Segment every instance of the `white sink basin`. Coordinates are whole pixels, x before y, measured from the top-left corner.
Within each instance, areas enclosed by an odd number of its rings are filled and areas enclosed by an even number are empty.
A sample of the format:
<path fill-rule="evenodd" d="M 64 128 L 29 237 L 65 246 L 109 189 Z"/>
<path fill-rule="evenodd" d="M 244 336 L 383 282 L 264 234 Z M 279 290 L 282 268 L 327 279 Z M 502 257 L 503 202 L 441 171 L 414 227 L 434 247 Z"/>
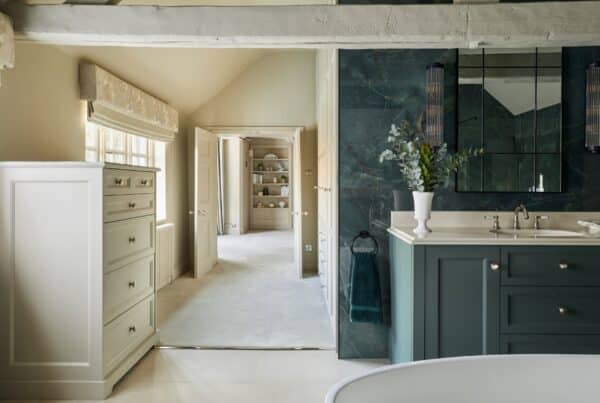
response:
<path fill-rule="evenodd" d="M 583 235 L 578 232 L 566 230 L 542 229 L 537 230 L 531 229 L 507 230 L 502 229 L 498 230 L 492 230 L 491 232 L 501 235 L 506 235 L 518 237 L 539 238 L 563 238 L 582 237 Z"/>

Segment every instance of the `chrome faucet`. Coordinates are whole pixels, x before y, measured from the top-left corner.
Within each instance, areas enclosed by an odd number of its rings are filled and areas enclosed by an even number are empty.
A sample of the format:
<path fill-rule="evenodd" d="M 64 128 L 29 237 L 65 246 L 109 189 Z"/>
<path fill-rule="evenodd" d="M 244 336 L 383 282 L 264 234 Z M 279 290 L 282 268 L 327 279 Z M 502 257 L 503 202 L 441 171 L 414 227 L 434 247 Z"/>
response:
<path fill-rule="evenodd" d="M 513 229 L 516 230 L 520 229 L 519 217 L 519 213 L 523 213 L 523 218 L 526 220 L 530 219 L 529 218 L 529 214 L 524 204 L 522 203 L 518 203 L 514 210 L 514 214 Z"/>

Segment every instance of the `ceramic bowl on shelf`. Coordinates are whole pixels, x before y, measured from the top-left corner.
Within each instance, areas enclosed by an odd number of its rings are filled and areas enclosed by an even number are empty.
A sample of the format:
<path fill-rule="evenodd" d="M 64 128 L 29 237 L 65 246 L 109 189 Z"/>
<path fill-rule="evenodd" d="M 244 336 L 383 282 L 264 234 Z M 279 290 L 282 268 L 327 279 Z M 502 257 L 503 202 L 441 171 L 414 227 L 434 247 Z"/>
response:
<path fill-rule="evenodd" d="M 286 202 L 284 201 L 279 201 L 279 203 L 278 203 L 280 208 L 285 208 L 286 206 Z"/>
<path fill-rule="evenodd" d="M 275 208 L 275 203 L 272 202 L 268 204 L 268 207 L 271 208 Z"/>
<path fill-rule="evenodd" d="M 265 160 L 277 160 L 278 158 L 279 157 L 275 154 L 271 153 L 267 154 L 262 158 Z"/>

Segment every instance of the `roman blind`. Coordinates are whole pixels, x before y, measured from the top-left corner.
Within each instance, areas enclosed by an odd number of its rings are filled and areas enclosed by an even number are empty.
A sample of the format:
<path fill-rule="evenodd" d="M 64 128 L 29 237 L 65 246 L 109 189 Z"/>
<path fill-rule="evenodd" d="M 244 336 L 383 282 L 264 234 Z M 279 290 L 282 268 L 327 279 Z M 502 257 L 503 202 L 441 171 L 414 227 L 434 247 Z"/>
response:
<path fill-rule="evenodd" d="M 178 114 L 177 110 L 160 100 L 94 64 L 83 62 L 80 66 L 80 89 L 81 99 L 88 102 L 88 120 L 92 122 L 129 133 L 165 142 L 173 141 L 178 131 Z"/>
<path fill-rule="evenodd" d="M 15 50 L 14 39 L 14 34 L 10 19 L 4 14 L 0 13 L 0 70 L 14 67 Z M 1 80 L 0 83 L 1 86 Z"/>

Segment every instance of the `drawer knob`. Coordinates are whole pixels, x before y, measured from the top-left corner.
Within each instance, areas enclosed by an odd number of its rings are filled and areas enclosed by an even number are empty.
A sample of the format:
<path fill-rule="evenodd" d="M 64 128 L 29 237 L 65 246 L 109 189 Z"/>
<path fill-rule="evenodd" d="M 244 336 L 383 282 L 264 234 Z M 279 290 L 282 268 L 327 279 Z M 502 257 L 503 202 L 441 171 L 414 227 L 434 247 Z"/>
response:
<path fill-rule="evenodd" d="M 569 313 L 569 311 L 567 307 L 563 306 L 558 306 L 558 310 L 561 315 L 565 315 Z"/>
<path fill-rule="evenodd" d="M 498 263 L 494 262 L 493 262 L 491 263 L 490 264 L 490 268 L 492 271 L 496 271 L 500 269 L 500 265 Z"/>
<path fill-rule="evenodd" d="M 129 243 L 135 243 L 136 239 L 135 236 L 130 236 L 128 239 Z"/>
<path fill-rule="evenodd" d="M 145 186 L 146 185 L 148 184 L 148 180 L 146 179 L 142 179 L 140 182 L 141 184 Z"/>
<path fill-rule="evenodd" d="M 135 333 L 136 331 L 136 327 L 134 326 L 130 326 L 129 329 L 129 333 Z"/>
<path fill-rule="evenodd" d="M 121 178 L 115 178 L 114 183 L 117 185 L 122 185 L 123 181 L 123 179 Z"/>
<path fill-rule="evenodd" d="M 129 202 L 128 207 L 130 208 L 134 208 L 136 207 L 136 203 L 134 202 Z"/>
<path fill-rule="evenodd" d="M 559 267 L 561 270 L 565 270 L 569 267 L 567 263 L 563 262 L 561 262 L 560 264 L 559 262 Z"/>
<path fill-rule="evenodd" d="M 136 284 L 135 281 L 131 281 L 128 283 L 128 287 L 131 288 L 135 288 Z"/>

